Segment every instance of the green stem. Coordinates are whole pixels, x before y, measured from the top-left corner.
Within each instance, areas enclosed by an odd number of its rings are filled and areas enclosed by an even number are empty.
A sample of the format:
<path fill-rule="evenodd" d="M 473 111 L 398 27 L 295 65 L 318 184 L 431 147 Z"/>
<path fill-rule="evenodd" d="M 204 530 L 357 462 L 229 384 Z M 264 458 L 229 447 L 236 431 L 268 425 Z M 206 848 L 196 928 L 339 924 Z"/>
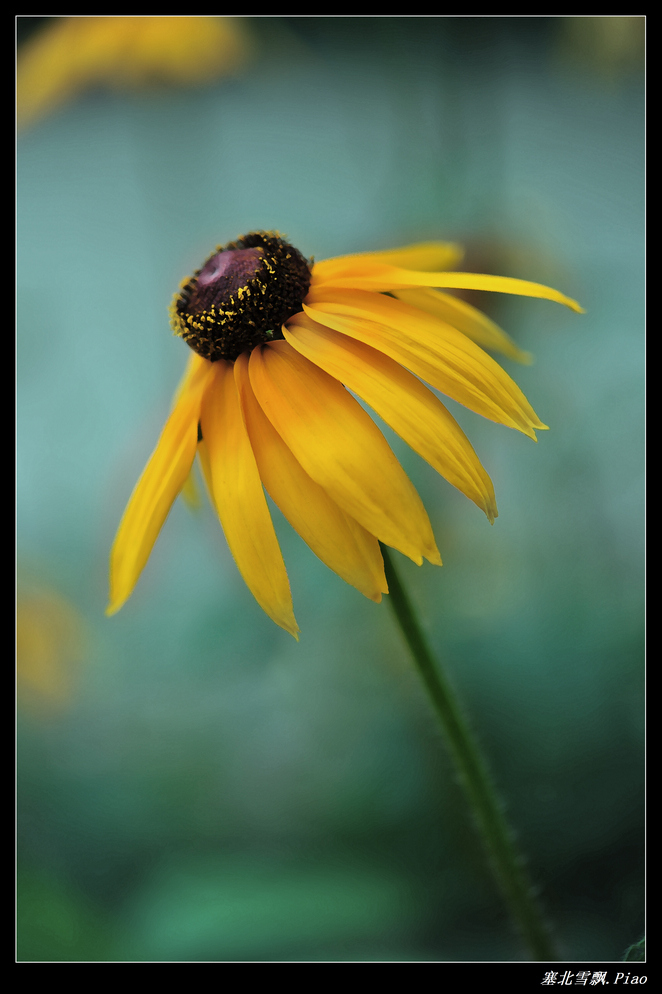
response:
<path fill-rule="evenodd" d="M 401 583 L 387 548 L 381 544 L 389 590 L 389 601 L 426 686 L 443 729 L 463 787 L 487 849 L 494 874 L 506 899 L 513 917 L 536 960 L 549 961 L 557 958 L 521 854 L 517 850 L 512 833 L 504 816 L 503 810 L 478 745 L 468 725 L 449 682 L 431 653 L 411 603 Z"/>

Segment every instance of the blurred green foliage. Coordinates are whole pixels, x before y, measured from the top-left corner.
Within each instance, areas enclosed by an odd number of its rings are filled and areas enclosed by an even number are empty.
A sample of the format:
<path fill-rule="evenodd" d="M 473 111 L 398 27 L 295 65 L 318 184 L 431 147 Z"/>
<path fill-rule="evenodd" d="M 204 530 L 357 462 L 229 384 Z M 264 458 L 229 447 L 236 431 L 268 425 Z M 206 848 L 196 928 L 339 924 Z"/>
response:
<path fill-rule="evenodd" d="M 645 946 L 646 942 L 645 937 L 640 940 L 629 947 L 623 957 L 623 961 L 627 962 L 630 961 L 637 961 L 642 962 L 646 960 Z"/>
<path fill-rule="evenodd" d="M 478 511 L 389 435 L 429 510 L 445 567 L 400 565 L 439 655 L 446 660 L 492 766 L 566 957 L 613 961 L 643 928 L 643 76 L 631 18 L 620 18 L 627 45 L 597 17 L 580 26 L 564 18 L 339 18 L 247 19 L 258 54 L 241 76 L 200 89 L 81 96 L 20 135 L 18 155 L 18 514 L 19 603 L 37 590 L 68 603 L 85 632 L 85 660 L 68 667 L 56 622 L 34 621 L 48 659 L 61 660 L 67 694 L 19 702 L 19 961 L 373 960 L 510 960 L 524 956 L 493 887 L 424 695 L 386 608 L 367 601 L 320 565 L 274 511 L 303 637 L 298 645 L 263 615 L 240 580 L 211 511 L 175 506 L 135 594 L 117 618 L 104 618 L 108 548 L 128 496 L 156 439 L 187 354 L 168 329 L 167 305 L 178 284 L 218 244 L 253 228 L 279 228 L 307 255 L 324 256 L 433 238 L 463 241 L 484 270 L 554 284 L 588 308 L 581 318 L 548 303 L 482 296 L 479 301 L 537 360 L 533 367 L 507 366 L 549 428 L 537 444 L 453 407 L 495 483 L 500 517 L 490 529 Z"/>

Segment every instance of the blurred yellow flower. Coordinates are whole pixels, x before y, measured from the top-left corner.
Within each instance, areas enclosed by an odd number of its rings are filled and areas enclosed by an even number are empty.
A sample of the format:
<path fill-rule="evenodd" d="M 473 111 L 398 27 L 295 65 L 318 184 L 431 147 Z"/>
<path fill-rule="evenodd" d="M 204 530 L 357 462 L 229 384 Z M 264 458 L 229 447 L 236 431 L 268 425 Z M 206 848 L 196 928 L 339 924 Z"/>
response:
<path fill-rule="evenodd" d="M 111 554 L 109 615 L 118 610 L 132 592 L 172 504 L 185 485 L 197 451 L 211 497 L 238 568 L 259 604 L 276 623 L 297 637 L 288 579 L 262 486 L 315 554 L 341 577 L 377 603 L 387 590 L 379 542 L 395 548 L 420 565 L 423 559 L 442 564 L 428 516 L 417 493 L 375 423 L 349 391 L 363 399 L 407 443 L 493 520 L 497 513 L 492 483 L 465 435 L 446 408 L 421 380 L 481 415 L 534 437 L 536 429 L 545 428 L 516 384 L 481 346 L 518 358 L 523 355 L 501 329 L 474 307 L 440 289 L 478 289 L 545 298 L 581 311 L 579 305 L 552 288 L 515 279 L 450 271 L 463 255 L 457 245 L 431 242 L 385 252 L 346 256 L 312 264 L 276 233 L 254 232 L 214 252 L 199 271 L 182 283 L 170 309 L 173 328 L 195 350 L 160 439 L 127 506 Z"/>
<path fill-rule="evenodd" d="M 234 18 L 214 17 L 93 17 L 56 18 L 26 42 L 19 54 L 17 74 L 17 112 L 19 125 L 25 125 L 46 114 L 82 91 L 97 86 L 117 88 L 136 88 L 157 84 L 190 85 L 207 83 L 240 67 L 248 54 L 247 37 L 241 23 Z"/>
<path fill-rule="evenodd" d="M 19 704 L 41 714 L 58 710 L 70 700 L 79 670 L 83 653 L 83 636 L 81 619 L 71 604 L 56 592 L 44 588 L 19 593 L 17 604 L 17 671 Z"/>
<path fill-rule="evenodd" d="M 646 18 L 642 15 L 609 16 L 593 15 L 589 16 L 570 16 L 561 18 L 558 45 L 561 54 L 588 65 L 605 77 L 614 77 L 644 68 L 646 45 Z"/>

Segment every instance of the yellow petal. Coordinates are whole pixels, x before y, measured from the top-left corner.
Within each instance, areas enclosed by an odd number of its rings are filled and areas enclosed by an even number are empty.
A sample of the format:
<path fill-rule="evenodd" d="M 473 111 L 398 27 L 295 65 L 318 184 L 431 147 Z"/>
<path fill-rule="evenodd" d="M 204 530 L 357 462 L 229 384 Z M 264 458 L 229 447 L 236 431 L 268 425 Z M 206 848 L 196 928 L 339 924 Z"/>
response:
<path fill-rule="evenodd" d="M 423 556 L 435 563 L 441 563 L 428 517 L 418 495 L 379 430 L 369 416 L 338 382 L 302 356 L 286 342 L 278 341 L 252 350 L 249 366 L 250 381 L 260 406 L 304 470 L 352 517 L 382 542 L 399 550 L 420 565 Z"/>
<path fill-rule="evenodd" d="M 369 275 L 374 265 L 384 265 L 395 266 L 413 270 L 442 271 L 454 268 L 463 257 L 464 251 L 461 246 L 453 243 L 433 242 L 425 242 L 385 251 L 349 255 L 316 262 L 313 269 L 313 279 L 320 282 L 346 275 L 361 275 L 365 268 Z"/>
<path fill-rule="evenodd" d="M 248 372 L 248 356 L 242 353 L 235 362 L 235 378 L 239 392 L 244 418 L 261 479 L 268 493 L 290 523 L 319 558 L 336 573 L 371 599 L 378 602 L 387 590 L 383 561 L 377 539 L 344 512 L 328 495 L 325 490 L 311 479 L 297 461 L 260 407 L 251 388 Z"/>
<path fill-rule="evenodd" d="M 204 446 L 203 463 L 215 504 L 228 544 L 242 577 L 264 611 L 281 627 L 297 638 L 298 627 L 294 616 L 288 579 L 248 435 L 244 423 L 231 363 L 220 360 L 213 364 L 213 378 L 204 395 L 200 417 Z"/>
<path fill-rule="evenodd" d="M 532 282 L 512 278 L 470 273 L 414 271 L 375 261 L 354 268 L 354 272 L 344 271 L 337 275 L 331 271 L 329 277 L 315 266 L 311 291 L 322 286 L 369 290 L 374 293 L 419 286 L 493 291 L 546 299 L 561 303 L 580 313 L 584 312 L 578 303 L 552 288 Z"/>
<path fill-rule="evenodd" d="M 211 470 L 208 452 L 204 439 L 198 441 L 197 452 L 210 503 L 214 506 L 213 489 L 211 475 Z"/>
<path fill-rule="evenodd" d="M 193 464 L 182 489 L 181 496 L 191 511 L 195 511 L 199 510 L 201 503 L 200 494 L 194 466 Z M 188 383 L 198 367 L 204 365 L 208 361 L 195 353 L 191 353 L 185 374 L 175 393 L 173 400 L 173 409 L 176 405 L 179 397 L 186 388 Z"/>
<path fill-rule="evenodd" d="M 188 360 L 184 374 L 176 389 L 173 399 L 172 406 L 173 411 L 183 393 L 188 389 L 192 381 L 199 375 L 200 371 L 209 367 L 209 361 L 191 351 Z"/>
<path fill-rule="evenodd" d="M 418 379 L 389 357 L 364 344 L 298 315 L 283 330 L 286 340 L 302 354 L 358 395 L 417 452 L 443 476 L 479 506 L 492 522 L 497 513 L 493 486 L 464 433 L 443 405 Z"/>
<path fill-rule="evenodd" d="M 126 40 L 126 46 L 121 63 L 113 69 L 112 83 L 115 79 L 122 85 L 147 86 L 153 81 L 184 85 L 202 83 L 232 72 L 244 61 L 248 51 L 247 40 L 239 20 L 225 17 L 189 16 L 158 17 L 113 18 L 127 21 L 134 26 Z"/>
<path fill-rule="evenodd" d="M 193 467 L 193 465 L 188 475 L 181 492 L 181 496 L 191 511 L 196 511 L 200 509 L 201 503 L 199 490 Z"/>
<path fill-rule="evenodd" d="M 545 428 L 516 384 L 496 362 L 461 332 L 432 316 L 391 297 L 367 292 L 325 288 L 309 295 L 303 309 L 312 319 L 373 347 L 386 354 L 437 389 L 472 410 L 492 420 L 517 429 L 535 439 L 535 428 Z"/>
<path fill-rule="evenodd" d="M 186 16 L 173 17 L 93 16 L 54 18 L 22 46 L 17 65 L 17 115 L 19 124 L 26 124 L 47 113 L 86 88 L 97 85 L 136 87 L 155 83 L 197 84 L 233 71 L 245 58 L 248 50 L 241 23 L 233 18 Z"/>
<path fill-rule="evenodd" d="M 196 453 L 198 424 L 202 398 L 211 370 L 211 364 L 202 360 L 191 365 L 184 382 L 180 387 L 176 404 L 165 425 L 158 443 L 130 499 L 119 527 L 111 553 L 110 568 L 110 596 L 107 614 L 115 614 L 129 597 L 148 558 L 155 541 L 175 499 L 185 484 Z"/>
<path fill-rule="evenodd" d="M 429 288 L 401 290 L 394 291 L 394 296 L 410 305 L 432 314 L 465 334 L 481 347 L 497 351 L 516 361 L 526 364 L 533 362 L 531 354 L 518 348 L 511 338 L 482 312 L 460 298 Z"/>

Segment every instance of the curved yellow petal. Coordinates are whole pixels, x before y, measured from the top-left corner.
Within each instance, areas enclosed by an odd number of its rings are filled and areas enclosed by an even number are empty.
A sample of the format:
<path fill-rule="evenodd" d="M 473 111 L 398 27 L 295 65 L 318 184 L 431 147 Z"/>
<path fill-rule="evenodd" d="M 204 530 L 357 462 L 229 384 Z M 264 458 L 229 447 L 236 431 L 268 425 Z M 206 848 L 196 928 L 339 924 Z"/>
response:
<path fill-rule="evenodd" d="M 298 627 L 294 616 L 288 578 L 264 493 L 255 459 L 243 419 L 231 362 L 220 360 L 213 364 L 213 378 L 204 396 L 200 416 L 204 446 L 203 465 L 216 509 L 230 549 L 243 579 L 262 608 L 278 625 L 297 638 Z"/>
<path fill-rule="evenodd" d="M 317 265 L 313 273 L 312 291 L 325 287 L 341 287 L 347 289 L 360 289 L 378 292 L 422 286 L 427 287 L 485 290 L 546 299 L 564 304 L 578 313 L 585 313 L 582 307 L 575 301 L 552 288 L 536 283 L 512 278 L 470 273 L 415 271 L 375 261 L 365 264 L 360 268 L 354 267 L 353 271 L 325 274 L 324 269 L 320 274 Z"/>
<path fill-rule="evenodd" d="M 449 412 L 424 384 L 395 361 L 373 348 L 316 323 L 303 316 L 296 316 L 283 330 L 286 340 L 303 355 L 358 395 L 417 452 L 444 477 L 478 505 L 492 522 L 497 514 L 496 503 L 492 483 L 467 438 Z"/>
<path fill-rule="evenodd" d="M 157 446 L 132 494 L 119 527 L 111 553 L 110 566 L 110 596 L 106 614 L 114 614 L 128 599 L 146 563 L 157 537 L 174 501 L 186 482 L 196 453 L 198 424 L 203 394 L 211 372 L 211 364 L 201 360 L 190 367 L 180 388 L 175 406 L 165 425 Z"/>
<path fill-rule="evenodd" d="M 303 309 L 312 319 L 373 347 L 389 356 L 442 392 L 470 409 L 492 420 L 517 429 L 535 439 L 535 429 L 545 428 L 516 384 L 497 363 L 465 335 L 449 325 L 432 316 L 391 297 L 367 292 L 326 288 L 309 295 Z"/>
<path fill-rule="evenodd" d="M 324 281 L 347 275 L 362 275 L 365 270 L 369 275 L 375 265 L 386 265 L 400 267 L 407 269 L 439 272 L 454 268 L 464 256 L 464 249 L 458 244 L 432 241 L 414 244 L 395 249 L 378 252 L 362 253 L 333 258 L 315 263 L 313 269 L 313 282 Z"/>
<path fill-rule="evenodd" d="M 329 496 L 302 468 L 262 410 L 256 399 L 249 380 L 247 354 L 241 354 L 236 361 L 234 370 L 245 422 L 262 482 L 273 500 L 293 527 L 321 560 L 343 579 L 374 601 L 380 602 L 382 594 L 388 592 L 382 557 L 377 539 L 343 511 Z"/>
<path fill-rule="evenodd" d="M 530 364 L 533 360 L 531 353 L 521 350 L 505 332 L 481 311 L 459 298 L 430 288 L 418 288 L 420 289 L 394 290 L 394 296 L 406 303 L 433 315 L 464 333 L 481 347 L 497 351 L 522 364 Z"/>
<path fill-rule="evenodd" d="M 308 475 L 327 491 L 330 497 L 380 541 L 399 550 L 420 565 L 423 556 L 433 563 L 441 563 L 427 514 L 418 495 L 374 422 L 342 385 L 300 354 L 285 341 L 278 341 L 252 350 L 249 365 L 250 380 L 259 404 L 280 436 Z"/>
<path fill-rule="evenodd" d="M 201 356 L 196 353 L 191 351 L 187 362 L 185 371 L 174 393 L 171 409 L 174 409 L 180 398 L 188 388 L 195 378 L 199 375 L 201 370 L 208 369 L 210 363 Z"/>
<path fill-rule="evenodd" d="M 181 491 L 181 497 L 187 505 L 192 511 L 197 511 L 201 505 L 201 500 L 198 485 L 193 464 Z M 175 407 L 179 398 L 186 388 L 197 369 L 207 363 L 207 360 L 195 353 L 191 352 L 185 373 L 174 395 L 172 407 Z"/>

